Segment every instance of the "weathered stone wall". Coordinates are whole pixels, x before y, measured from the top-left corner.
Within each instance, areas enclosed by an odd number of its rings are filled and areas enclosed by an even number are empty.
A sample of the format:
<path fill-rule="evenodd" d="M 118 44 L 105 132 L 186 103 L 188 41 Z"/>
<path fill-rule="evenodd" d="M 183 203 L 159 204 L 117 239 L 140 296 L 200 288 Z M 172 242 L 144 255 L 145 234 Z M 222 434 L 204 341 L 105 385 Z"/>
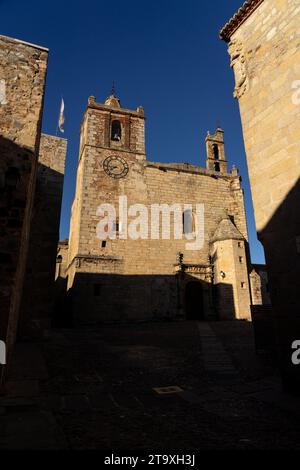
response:
<path fill-rule="evenodd" d="M 24 278 L 29 239 L 37 166 L 46 72 L 47 67 L 48 51 L 38 46 L 31 45 L 4 36 L 0 36 L 0 189 L 1 194 L 0 205 L 0 308 L 1 315 L 0 326 L 0 340 L 7 340 L 9 352 L 14 342 L 18 323 L 20 302 Z"/>
<path fill-rule="evenodd" d="M 42 134 L 41 139 L 38 165 L 36 189 L 32 222 L 31 226 L 29 255 L 27 264 L 26 279 L 24 287 L 22 306 L 22 317 L 21 334 L 37 334 L 50 324 L 54 305 L 54 285 L 57 248 L 59 236 L 60 215 L 63 189 L 64 173 L 67 145 L 67 140 L 49 135 Z"/>
<path fill-rule="evenodd" d="M 250 274 L 250 281 L 251 287 L 252 301 L 253 305 L 263 305 L 262 294 L 261 276 L 253 269 Z"/>
<path fill-rule="evenodd" d="M 300 7 L 299 2 L 295 0 L 265 0 L 232 36 L 229 51 L 233 59 L 233 66 L 238 82 L 241 74 L 245 79 L 244 86 L 238 88 L 239 98 L 246 149 L 248 157 L 249 171 L 257 228 L 260 233 L 269 224 L 271 216 L 277 211 L 297 182 L 300 174 L 299 165 L 300 160 L 299 149 L 299 126 L 300 104 L 296 105 L 293 99 L 296 94 L 294 81 L 300 80 L 299 51 L 299 29 Z"/>
<path fill-rule="evenodd" d="M 291 362 L 291 343 L 300 337 L 300 302 L 299 298 L 300 254 L 299 244 L 300 228 L 299 206 L 300 202 L 300 100 L 299 96 L 300 80 L 300 5 L 298 0 L 265 0 L 261 2 L 247 1 L 248 7 L 256 6 L 252 13 L 245 16 L 244 21 L 234 19 L 231 24 L 238 23 L 229 35 L 221 34 L 229 41 L 229 51 L 236 81 L 235 95 L 239 100 L 240 109 L 258 234 L 265 250 L 273 309 L 276 316 L 277 332 L 277 339 L 282 370 L 287 382 L 297 379 L 300 386 L 300 372 Z"/>
<path fill-rule="evenodd" d="M 58 245 L 56 261 L 55 280 L 60 279 L 58 278 L 65 279 L 66 279 L 67 275 L 68 259 L 68 251 L 69 245 L 68 240 L 63 240 L 58 243 Z"/>
<path fill-rule="evenodd" d="M 252 300 L 253 305 L 271 305 L 271 301 L 269 291 L 269 284 L 267 271 L 266 266 L 262 265 L 253 265 L 251 270 L 250 277 L 251 288 Z"/>
<path fill-rule="evenodd" d="M 238 174 L 222 173 L 186 164 L 167 164 L 146 162 L 144 151 L 144 114 L 139 107 L 137 112 L 112 108 L 90 101 L 82 126 L 76 193 L 72 211 L 68 267 L 68 289 L 73 290 L 76 297 L 75 309 L 81 300 L 89 303 L 89 309 L 81 309 L 84 315 L 94 309 L 99 319 L 129 315 L 140 318 L 155 316 L 158 309 L 158 314 L 165 315 L 175 310 L 177 293 L 172 291 L 176 288 L 175 269 L 178 252 L 183 253 L 185 264 L 206 265 L 210 263 L 210 240 L 223 217 L 231 216 L 242 237 L 248 239 L 243 192 Z M 204 204 L 204 245 L 201 249 L 187 250 L 187 240 L 175 240 L 173 230 L 174 215 L 171 215 L 171 239 L 164 239 L 151 239 L 151 207 L 155 204 L 182 205 L 191 203 L 196 210 L 196 204 Z M 142 204 L 147 207 L 149 216 L 148 231 L 144 239 L 133 240 L 129 237 L 125 239 L 107 240 L 105 247 L 97 235 L 97 225 L 101 219 L 97 214 L 97 208 L 104 203 L 114 204 L 118 212 L 119 204 L 119 196 L 127 196 L 128 209 L 132 204 Z M 128 174 L 123 178 L 112 178 L 105 173 L 102 162 L 111 155 L 118 155 L 125 159 L 129 168 Z M 110 142 L 110 122 L 117 116 L 122 124 L 122 140 L 118 142 Z M 108 284 L 112 278 L 119 281 L 112 287 L 103 289 L 99 299 L 93 299 L 93 284 Z M 153 306 L 153 299 L 160 299 L 160 309 Z M 229 262 L 234 265 L 234 257 L 239 255 L 232 251 Z M 109 292 L 114 302 L 106 300 Z M 244 315 L 249 315 L 249 301 Z M 246 289 L 249 295 L 248 280 L 245 279 Z M 246 277 L 247 279 L 247 262 L 245 258 Z M 171 299 L 165 302 L 171 292 Z M 126 302 L 124 292 L 128 293 Z M 134 280 L 132 286 L 128 280 Z M 114 275 L 110 280 L 108 274 Z M 122 302 L 127 305 L 121 308 Z"/>
<path fill-rule="evenodd" d="M 228 239 L 230 240 L 215 241 L 214 246 L 213 255 L 216 259 L 215 264 L 215 283 L 218 288 L 217 292 L 218 296 L 219 318 L 222 320 L 237 318 L 250 320 L 250 306 L 251 302 L 250 295 L 249 278 L 245 242 L 242 240 Z M 236 314 L 233 316 L 233 311 Z"/>
<path fill-rule="evenodd" d="M 72 323 L 71 313 L 68 299 L 67 290 L 67 282 L 68 252 L 68 240 L 64 240 L 58 243 L 56 262 L 55 278 L 54 295 L 54 306 L 52 318 L 52 326 L 57 327 L 66 326 L 70 327 Z"/>

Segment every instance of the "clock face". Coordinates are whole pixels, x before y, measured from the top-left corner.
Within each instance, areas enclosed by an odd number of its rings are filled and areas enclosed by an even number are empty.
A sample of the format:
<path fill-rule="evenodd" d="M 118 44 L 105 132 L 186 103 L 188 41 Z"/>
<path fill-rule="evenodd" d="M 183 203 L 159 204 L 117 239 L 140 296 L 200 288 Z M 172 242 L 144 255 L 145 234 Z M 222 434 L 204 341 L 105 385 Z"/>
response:
<path fill-rule="evenodd" d="M 129 168 L 128 164 L 125 159 L 119 156 L 108 156 L 103 162 L 103 168 L 104 170 L 107 174 L 108 175 L 113 178 L 118 179 L 125 177 L 128 173 L 129 172 Z"/>

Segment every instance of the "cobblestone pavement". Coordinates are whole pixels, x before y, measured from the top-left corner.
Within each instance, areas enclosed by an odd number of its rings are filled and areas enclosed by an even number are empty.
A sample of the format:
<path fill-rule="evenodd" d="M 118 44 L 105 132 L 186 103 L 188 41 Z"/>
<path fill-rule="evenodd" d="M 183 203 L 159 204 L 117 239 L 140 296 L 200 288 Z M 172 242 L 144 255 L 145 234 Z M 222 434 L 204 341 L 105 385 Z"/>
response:
<path fill-rule="evenodd" d="M 194 322 L 153 323 L 86 327 L 82 329 L 50 331 L 43 343 L 37 346 L 19 346 L 19 356 L 8 384 L 9 395 L 0 399 L 0 448 L 46 448 L 135 450 L 142 449 L 160 450 L 173 449 L 187 450 L 210 449 L 300 449 L 300 404 L 297 399 L 283 394 L 270 358 L 256 356 L 254 352 L 251 323 L 243 322 L 198 323 Z M 163 393 L 156 389 L 178 387 Z"/>

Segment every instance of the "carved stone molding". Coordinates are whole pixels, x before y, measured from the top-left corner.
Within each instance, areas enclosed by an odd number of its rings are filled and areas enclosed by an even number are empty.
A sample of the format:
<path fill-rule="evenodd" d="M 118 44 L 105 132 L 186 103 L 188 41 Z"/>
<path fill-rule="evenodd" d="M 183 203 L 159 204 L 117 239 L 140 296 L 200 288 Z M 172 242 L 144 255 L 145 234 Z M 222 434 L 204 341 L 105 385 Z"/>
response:
<path fill-rule="evenodd" d="M 101 266 L 106 265 L 113 265 L 123 263 L 123 259 L 124 258 L 115 256 L 95 255 L 80 255 L 80 254 L 73 258 L 73 259 L 69 265 L 68 264 L 67 270 L 69 270 L 74 263 L 76 269 L 77 268 L 81 268 L 92 264 Z"/>
<path fill-rule="evenodd" d="M 249 80 L 248 81 L 247 66 L 246 59 L 242 42 L 238 39 L 234 39 L 229 43 L 228 50 L 231 60 L 231 64 L 230 64 L 234 71 L 236 85 L 234 91 L 234 97 L 239 98 L 244 95 L 244 93 L 248 90 Z"/>
<path fill-rule="evenodd" d="M 177 273 L 188 274 L 198 276 L 203 280 L 207 281 L 208 282 L 212 282 L 213 274 L 213 269 L 212 265 L 187 264 L 183 264 L 179 265 L 175 265 L 175 272 Z"/>

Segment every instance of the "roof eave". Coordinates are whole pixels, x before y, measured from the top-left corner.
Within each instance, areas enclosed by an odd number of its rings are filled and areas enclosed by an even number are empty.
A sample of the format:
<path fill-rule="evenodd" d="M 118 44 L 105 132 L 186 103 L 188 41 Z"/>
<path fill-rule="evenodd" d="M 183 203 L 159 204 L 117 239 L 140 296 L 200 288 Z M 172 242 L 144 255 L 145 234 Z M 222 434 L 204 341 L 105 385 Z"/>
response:
<path fill-rule="evenodd" d="M 234 33 L 248 18 L 262 3 L 265 0 L 247 0 L 238 11 L 225 25 L 220 32 L 219 37 L 223 40 L 228 43 L 231 37 Z"/>

